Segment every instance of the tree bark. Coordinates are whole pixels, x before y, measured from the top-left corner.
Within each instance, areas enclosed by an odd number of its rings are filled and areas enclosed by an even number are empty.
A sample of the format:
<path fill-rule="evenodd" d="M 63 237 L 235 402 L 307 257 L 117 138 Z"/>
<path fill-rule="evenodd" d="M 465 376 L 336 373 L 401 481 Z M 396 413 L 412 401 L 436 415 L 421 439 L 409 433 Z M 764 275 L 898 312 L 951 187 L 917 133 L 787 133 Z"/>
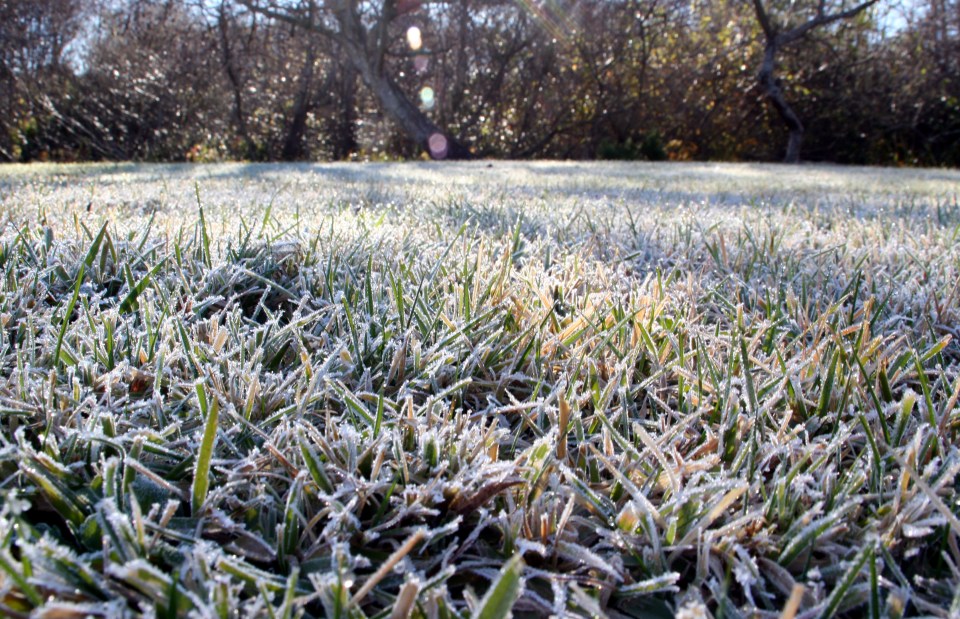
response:
<path fill-rule="evenodd" d="M 368 30 L 363 24 L 357 10 L 356 2 L 352 0 L 342 0 L 334 4 L 333 12 L 338 28 L 334 30 L 315 20 L 315 11 L 320 7 L 314 2 L 309 3 L 307 12 L 288 12 L 274 5 L 262 6 L 253 0 L 240 0 L 241 4 L 260 14 L 305 28 L 327 37 L 338 44 L 378 103 L 382 112 L 400 127 L 405 134 L 427 151 L 433 159 L 469 159 L 473 157 L 469 149 L 433 122 L 403 91 L 388 73 L 383 61 L 386 53 L 387 37 L 387 27 L 395 13 L 395 0 L 384 0 L 382 13 L 376 25 Z"/>
<path fill-rule="evenodd" d="M 308 114 L 311 108 L 311 91 L 313 87 L 316 57 L 316 42 L 310 41 L 307 48 L 305 60 L 300 72 L 298 88 L 296 95 L 291 119 L 281 152 L 281 158 L 285 161 L 295 161 L 303 159 L 306 153 L 304 147 L 304 136 L 306 132 Z"/>
<path fill-rule="evenodd" d="M 775 76 L 775 64 L 778 47 L 775 42 L 768 42 L 765 49 L 764 58 L 758 80 L 764 90 L 765 94 L 788 129 L 788 141 L 783 163 L 800 163 L 800 154 L 805 128 L 799 117 L 787 101 L 779 82 Z"/>
<path fill-rule="evenodd" d="M 469 159 L 473 156 L 467 148 L 438 126 L 417 106 L 410 99 L 387 73 L 383 64 L 376 57 L 372 58 L 368 54 L 362 38 L 348 35 L 341 38 L 340 43 L 364 84 L 368 87 L 376 99 L 382 111 L 410 138 L 426 150 L 433 159 Z M 350 32 L 348 26 L 344 23 L 344 32 Z"/>
<path fill-rule="evenodd" d="M 375 96 L 381 108 L 400 128 L 404 133 L 427 151 L 433 159 L 468 159 L 472 156 L 469 150 L 437 125 L 410 100 L 391 77 L 375 70 L 365 57 L 349 51 L 354 65 L 364 83 Z"/>
<path fill-rule="evenodd" d="M 357 85 L 356 72 L 351 62 L 339 63 L 338 69 L 340 73 L 338 82 L 340 91 L 339 102 L 339 113 L 329 120 L 329 124 L 332 141 L 333 157 L 337 160 L 345 160 L 358 150 L 358 145 L 356 137 L 356 91 Z"/>
<path fill-rule="evenodd" d="M 218 26 L 220 33 L 220 42 L 222 54 L 222 63 L 232 91 L 233 102 L 232 119 L 243 142 L 247 158 L 254 159 L 257 154 L 257 147 L 249 133 L 247 125 L 242 92 L 243 84 L 234 62 L 234 57 L 225 3 L 221 2 L 218 14 Z"/>
<path fill-rule="evenodd" d="M 763 32 L 766 41 L 762 65 L 757 79 L 765 94 L 787 127 L 789 134 L 787 147 L 784 159 L 784 163 L 798 163 L 805 129 L 799 117 L 787 101 L 779 82 L 775 77 L 776 57 L 781 48 L 788 46 L 800 40 L 815 29 L 835 22 L 855 16 L 880 1 L 878 0 L 866 0 L 846 10 L 842 10 L 843 2 L 839 11 L 829 12 L 826 0 L 820 0 L 814 16 L 797 26 L 784 30 L 777 27 L 771 18 L 762 0 L 752 0 L 754 11 Z"/>

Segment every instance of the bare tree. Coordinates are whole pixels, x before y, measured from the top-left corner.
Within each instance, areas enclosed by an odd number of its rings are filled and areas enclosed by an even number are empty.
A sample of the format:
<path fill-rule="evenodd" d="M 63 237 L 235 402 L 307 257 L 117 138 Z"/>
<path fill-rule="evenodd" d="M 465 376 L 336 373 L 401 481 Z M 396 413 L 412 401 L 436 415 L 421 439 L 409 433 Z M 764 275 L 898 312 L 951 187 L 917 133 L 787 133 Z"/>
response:
<path fill-rule="evenodd" d="M 437 159 L 462 159 L 471 157 L 470 151 L 455 138 L 432 121 L 407 95 L 398 84 L 389 70 L 387 59 L 392 41 L 391 26 L 395 19 L 419 4 L 397 0 L 382 0 L 375 2 L 361 2 L 357 0 L 299 0 L 293 3 L 280 0 L 239 0 L 248 9 L 265 16 L 309 30 L 327 38 L 336 44 L 373 95 L 382 111 L 401 128 L 404 133 Z"/>
<path fill-rule="evenodd" d="M 231 104 L 231 125 L 236 134 L 227 141 L 231 153 L 246 159 L 295 161 L 311 158 L 318 154 L 312 147 L 320 130 L 317 114 L 333 109 L 339 98 L 340 69 L 332 59 L 333 55 L 328 42 L 301 28 L 244 11 L 240 14 L 233 1 L 221 0 L 217 7 L 206 6 L 206 22 L 215 23 L 223 75 L 229 88 Z M 331 154 L 338 158 L 337 135 L 331 135 Z"/>
<path fill-rule="evenodd" d="M 237 137 L 243 141 L 246 158 L 253 158 L 257 150 L 257 146 L 251 135 L 247 121 L 246 104 L 244 94 L 244 77 L 237 48 L 239 37 L 235 35 L 236 28 L 233 15 L 229 8 L 226 0 L 221 0 L 217 9 L 216 20 L 219 36 L 222 65 L 230 87 L 232 106 L 231 118 L 237 133 Z"/>
<path fill-rule="evenodd" d="M 97 15 L 96 28 L 87 41 L 84 58 L 85 70 L 73 78 L 74 95 L 54 102 L 62 130 L 70 136 L 71 146 L 80 157 L 102 159 L 179 160 L 192 157 L 195 150 L 217 151 L 216 143 L 229 125 L 227 113 L 221 111 L 222 86 L 216 79 L 220 76 L 215 32 L 198 17 L 198 13 L 185 3 L 165 0 L 113 0 Z"/>
<path fill-rule="evenodd" d="M 0 0 L 0 160 L 14 160 L 22 156 L 19 151 L 24 147 L 29 151 L 36 146 L 21 124 L 30 127 L 36 125 L 36 117 L 47 113 L 51 98 L 64 91 L 64 83 L 70 72 L 67 49 L 80 32 L 84 6 L 79 0 Z"/>
<path fill-rule="evenodd" d="M 771 3 L 765 4 L 763 0 L 750 0 L 764 36 L 765 42 L 763 59 L 757 79 L 765 94 L 789 130 L 789 137 L 784 162 L 789 163 L 797 163 L 800 159 L 800 153 L 805 129 L 804 124 L 785 96 L 780 81 L 776 76 L 777 57 L 782 49 L 798 42 L 812 31 L 841 20 L 852 18 L 880 1 L 878 0 L 867 0 L 848 7 L 845 0 L 834 3 L 823 0 L 818 0 L 812 8 L 812 15 L 803 18 L 801 23 L 790 25 L 789 11 L 785 23 L 777 24 L 767 8 Z M 791 9 L 795 9 L 795 4 L 791 2 Z"/>

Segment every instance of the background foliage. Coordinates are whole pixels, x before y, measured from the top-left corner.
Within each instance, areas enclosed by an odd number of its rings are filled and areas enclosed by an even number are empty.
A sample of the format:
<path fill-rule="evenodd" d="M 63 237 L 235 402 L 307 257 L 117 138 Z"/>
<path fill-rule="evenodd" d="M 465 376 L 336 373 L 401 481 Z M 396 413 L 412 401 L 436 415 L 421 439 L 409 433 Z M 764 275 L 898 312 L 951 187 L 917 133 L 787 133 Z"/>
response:
<path fill-rule="evenodd" d="M 782 156 L 787 135 L 755 82 L 764 42 L 749 2 L 685 0 L 469 0 L 429 3 L 412 0 L 381 0 L 354 6 L 372 28 L 384 23 L 384 70 L 436 125 L 446 128 L 477 156 L 634 159 L 777 160 Z M 230 0 L 0 0 L 0 160 L 314 160 L 421 156 L 422 148 L 391 123 L 336 43 L 312 31 L 266 17 Z M 960 165 L 960 1 L 920 0 L 902 6 L 883 1 L 856 17 L 814 31 L 779 57 L 782 86 L 807 126 L 804 158 L 846 163 Z M 813 2 L 772 3 L 768 9 L 785 23 Z M 415 26 L 421 34 L 421 47 L 412 50 L 406 33 Z M 271 4 L 292 11 L 311 2 L 278 0 Z"/>

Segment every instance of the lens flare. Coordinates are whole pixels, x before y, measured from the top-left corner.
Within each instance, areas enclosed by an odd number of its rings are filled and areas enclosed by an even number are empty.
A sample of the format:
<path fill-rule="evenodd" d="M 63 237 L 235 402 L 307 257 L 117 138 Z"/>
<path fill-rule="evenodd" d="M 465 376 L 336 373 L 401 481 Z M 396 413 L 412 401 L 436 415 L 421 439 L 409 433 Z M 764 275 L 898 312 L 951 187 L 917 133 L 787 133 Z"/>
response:
<path fill-rule="evenodd" d="M 438 133 L 433 133 L 428 140 L 428 146 L 431 156 L 435 159 L 443 159 L 447 157 L 449 147 L 447 139 L 442 135 Z"/>
<path fill-rule="evenodd" d="M 578 30 L 578 26 L 573 15 L 557 2 L 551 0 L 547 1 L 535 0 L 517 0 L 517 4 L 536 21 L 551 35 L 553 44 L 559 43 L 565 46 L 572 44 Z"/>
<path fill-rule="evenodd" d="M 415 26 L 411 26 L 407 31 L 406 36 L 409 47 L 414 51 L 419 50 L 422 46 L 422 34 L 419 28 Z"/>
<path fill-rule="evenodd" d="M 423 107 L 429 110 L 433 108 L 435 104 L 435 92 L 431 87 L 427 86 L 420 90 L 420 97 Z"/>

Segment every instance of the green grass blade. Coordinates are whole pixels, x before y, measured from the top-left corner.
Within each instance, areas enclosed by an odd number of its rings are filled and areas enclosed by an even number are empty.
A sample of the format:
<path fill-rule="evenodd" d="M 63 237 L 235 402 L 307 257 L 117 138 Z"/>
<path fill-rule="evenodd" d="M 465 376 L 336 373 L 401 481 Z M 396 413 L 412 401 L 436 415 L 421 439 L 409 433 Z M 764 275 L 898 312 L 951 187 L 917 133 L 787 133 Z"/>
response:
<path fill-rule="evenodd" d="M 101 227 L 97 235 L 93 241 L 84 259 L 83 264 L 87 270 L 92 267 L 95 258 L 100 249 L 101 244 L 106 234 L 107 226 L 107 221 Z"/>
<path fill-rule="evenodd" d="M 511 610 L 522 592 L 523 588 L 523 572 L 525 565 L 522 555 L 518 553 L 509 560 L 500 571 L 497 579 L 491 586 L 476 611 L 472 616 L 473 619 L 502 619 L 512 615 Z"/>
<path fill-rule="evenodd" d="M 199 183 L 195 183 L 195 194 L 199 210 L 200 230 L 202 247 L 201 258 L 205 266 L 209 269 L 212 265 L 212 261 L 210 247 L 210 238 L 208 233 L 208 229 L 200 196 L 200 188 Z"/>
<path fill-rule="evenodd" d="M 157 264 L 136 283 L 132 286 L 130 290 L 119 306 L 119 313 L 124 314 L 134 311 L 139 307 L 138 298 L 150 283 L 151 279 L 160 271 L 164 264 L 165 260 L 162 260 Z"/>
<path fill-rule="evenodd" d="M 311 477 L 320 489 L 326 493 L 332 493 L 334 489 L 326 473 L 324 464 L 320 459 L 301 429 L 298 436 L 301 454 L 307 467 Z"/>
<path fill-rule="evenodd" d="M 15 567 L 8 557 L 6 551 L 0 550 L 0 569 L 8 576 L 24 595 L 33 607 L 38 607 L 43 603 L 43 599 L 41 595 L 33 585 L 29 583 L 27 579 L 23 577 L 22 570 Z"/>
<path fill-rule="evenodd" d="M 821 386 L 821 391 L 816 412 L 816 416 L 821 419 L 827 414 L 832 394 L 836 371 L 841 351 L 837 350 L 833 354 L 827 374 L 824 381 Z"/>
<path fill-rule="evenodd" d="M 197 456 L 191 495 L 191 503 L 192 513 L 196 516 L 200 511 L 206 499 L 210 484 L 210 467 L 214 449 L 218 426 L 219 407 L 218 400 L 214 398 L 209 408 L 209 412 L 206 417 L 200 448 Z"/>
<path fill-rule="evenodd" d="M 86 269 L 84 265 L 81 265 L 76 279 L 71 297 L 68 302 L 62 317 L 53 357 L 55 363 L 59 365 L 65 361 L 61 359 L 61 351 L 66 333 L 70 323 L 70 318 L 78 299 L 84 276 Z"/>
<path fill-rule="evenodd" d="M 874 553 L 874 549 L 871 544 L 860 551 L 828 598 L 826 606 L 821 616 L 826 617 L 833 617 L 861 572 L 865 564 L 870 560 Z"/>

